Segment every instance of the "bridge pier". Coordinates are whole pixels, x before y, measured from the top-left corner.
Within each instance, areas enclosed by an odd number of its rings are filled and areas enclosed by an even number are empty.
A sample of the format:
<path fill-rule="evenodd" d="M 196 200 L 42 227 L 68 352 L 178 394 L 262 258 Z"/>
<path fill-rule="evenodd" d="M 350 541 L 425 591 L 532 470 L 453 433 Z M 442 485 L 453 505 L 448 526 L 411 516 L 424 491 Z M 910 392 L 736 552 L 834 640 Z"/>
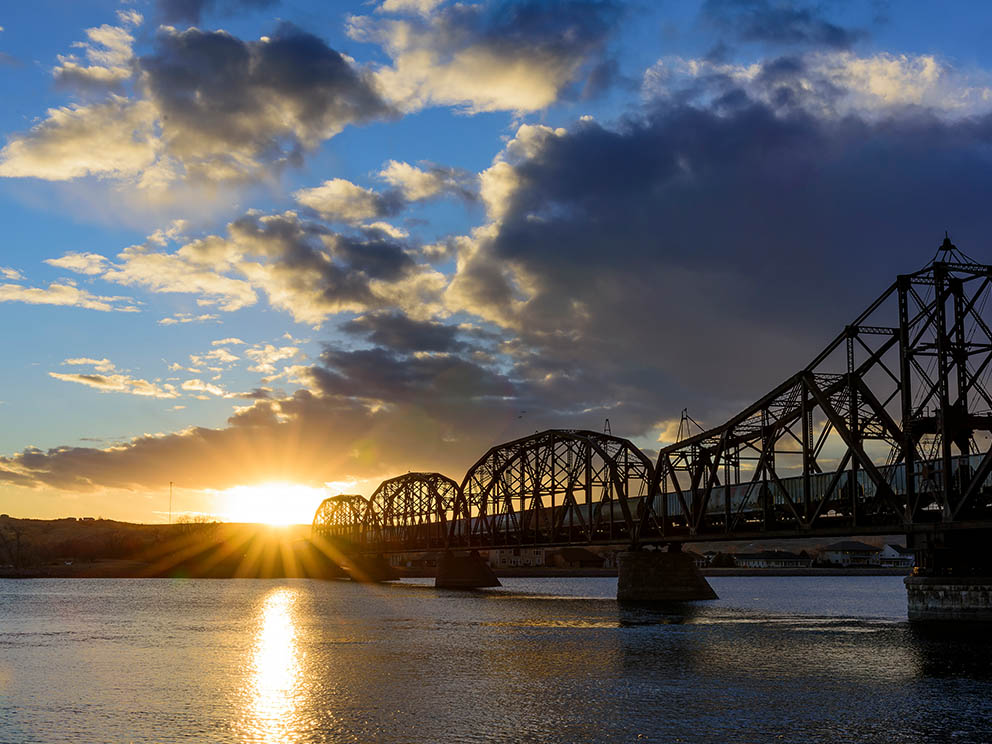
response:
<path fill-rule="evenodd" d="M 992 530 L 975 529 L 912 535 L 909 544 L 917 550 L 917 568 L 913 575 L 905 578 L 909 621 L 918 623 L 969 622 L 992 623 L 992 556 L 989 552 Z"/>
<path fill-rule="evenodd" d="M 465 589 L 502 586 L 500 582 L 490 567 L 481 557 L 477 551 L 472 551 L 466 555 L 457 555 L 450 551 L 446 550 L 438 561 L 435 587 Z"/>
<path fill-rule="evenodd" d="M 617 600 L 621 602 L 644 603 L 717 599 L 716 594 L 698 570 L 692 558 L 681 551 L 680 545 L 672 544 L 667 552 L 658 550 L 636 550 L 620 553 L 618 557 L 618 577 Z"/>
<path fill-rule="evenodd" d="M 345 569 L 352 580 L 364 583 L 378 583 L 397 580 L 399 575 L 382 554 L 369 555 L 348 556 Z"/>

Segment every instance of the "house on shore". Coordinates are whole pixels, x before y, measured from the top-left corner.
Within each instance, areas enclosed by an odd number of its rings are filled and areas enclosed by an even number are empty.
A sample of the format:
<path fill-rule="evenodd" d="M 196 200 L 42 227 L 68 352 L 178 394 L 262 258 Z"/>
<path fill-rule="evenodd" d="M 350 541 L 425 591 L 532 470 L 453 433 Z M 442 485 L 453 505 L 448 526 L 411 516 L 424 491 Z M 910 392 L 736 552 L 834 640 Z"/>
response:
<path fill-rule="evenodd" d="M 820 552 L 820 559 L 825 562 L 836 564 L 846 567 L 859 566 L 881 566 L 880 557 L 882 550 L 881 548 L 858 541 L 841 541 L 827 546 Z"/>
<path fill-rule="evenodd" d="M 879 557 L 881 566 L 885 567 L 900 568 L 912 568 L 915 564 L 915 551 L 909 548 L 892 544 L 886 544 L 882 549 Z"/>
<path fill-rule="evenodd" d="M 734 556 L 736 566 L 743 568 L 759 568 L 766 569 L 771 568 L 775 569 L 782 568 L 805 568 L 810 566 L 812 560 L 807 556 L 795 554 L 787 551 L 775 550 L 766 550 L 755 553 L 741 553 Z"/>
<path fill-rule="evenodd" d="M 497 568 L 520 567 L 536 567 L 545 565 L 545 548 L 499 548 L 488 550 L 488 562 L 490 567 Z"/>

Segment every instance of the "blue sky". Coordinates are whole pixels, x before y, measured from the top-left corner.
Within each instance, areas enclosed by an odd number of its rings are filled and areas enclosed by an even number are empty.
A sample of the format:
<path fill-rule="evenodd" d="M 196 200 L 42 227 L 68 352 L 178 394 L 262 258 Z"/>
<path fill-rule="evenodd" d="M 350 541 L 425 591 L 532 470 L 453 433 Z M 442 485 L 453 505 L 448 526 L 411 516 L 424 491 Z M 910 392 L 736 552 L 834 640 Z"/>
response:
<path fill-rule="evenodd" d="M 456 478 L 493 443 L 549 427 L 611 428 L 648 449 L 669 440 L 682 408 L 715 425 L 798 368 L 898 274 L 929 261 L 946 228 L 969 254 L 987 261 L 992 15 L 984 3 L 922 3 L 708 0 L 704 2 L 449 3 L 432 0 L 338 3 L 266 0 L 25 3 L 0 9 L 0 84 L 5 92 L 0 157 L 0 308 L 8 351 L 0 376 L 0 511 L 19 516 L 97 515 L 160 522 L 169 481 L 177 483 L 184 512 L 251 518 L 236 502 L 294 482 L 294 508 L 304 515 L 332 491 L 370 492 L 380 480 L 406 470 L 441 470 Z"/>

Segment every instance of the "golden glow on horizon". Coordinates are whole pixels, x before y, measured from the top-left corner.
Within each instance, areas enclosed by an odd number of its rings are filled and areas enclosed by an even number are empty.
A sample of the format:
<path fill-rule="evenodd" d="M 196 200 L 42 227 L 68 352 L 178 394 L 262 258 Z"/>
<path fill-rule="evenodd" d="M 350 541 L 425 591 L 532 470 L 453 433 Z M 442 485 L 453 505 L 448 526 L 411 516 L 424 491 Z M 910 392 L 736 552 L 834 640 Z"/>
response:
<path fill-rule="evenodd" d="M 315 488 L 299 484 L 277 482 L 245 486 L 236 486 L 220 493 L 221 500 L 220 513 L 224 521 L 267 524 L 277 526 L 311 523 L 316 509 L 328 494 L 324 488 Z"/>

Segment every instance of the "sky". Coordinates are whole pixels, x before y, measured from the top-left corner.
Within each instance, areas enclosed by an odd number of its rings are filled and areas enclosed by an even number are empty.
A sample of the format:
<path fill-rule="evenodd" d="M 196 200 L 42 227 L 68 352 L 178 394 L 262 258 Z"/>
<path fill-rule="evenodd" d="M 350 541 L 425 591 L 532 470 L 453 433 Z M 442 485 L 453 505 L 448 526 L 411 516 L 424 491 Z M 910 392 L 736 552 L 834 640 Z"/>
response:
<path fill-rule="evenodd" d="M 6 357 L 0 371 L 0 512 L 20 517 L 95 516 L 162 523 L 176 516 L 306 523 L 322 498 L 339 493 L 371 494 L 381 480 L 409 471 L 441 471 L 457 480 L 493 444 L 549 428 L 610 429 L 651 453 L 672 440 L 683 408 L 704 425 L 717 425 L 797 371 L 896 278 L 930 261 L 946 230 L 967 254 L 988 263 L 992 184 L 992 10 L 983 1 L 954 3 L 756 0 L 517 2 L 234 0 L 40 0 L 0 7 L 0 317 Z"/>

